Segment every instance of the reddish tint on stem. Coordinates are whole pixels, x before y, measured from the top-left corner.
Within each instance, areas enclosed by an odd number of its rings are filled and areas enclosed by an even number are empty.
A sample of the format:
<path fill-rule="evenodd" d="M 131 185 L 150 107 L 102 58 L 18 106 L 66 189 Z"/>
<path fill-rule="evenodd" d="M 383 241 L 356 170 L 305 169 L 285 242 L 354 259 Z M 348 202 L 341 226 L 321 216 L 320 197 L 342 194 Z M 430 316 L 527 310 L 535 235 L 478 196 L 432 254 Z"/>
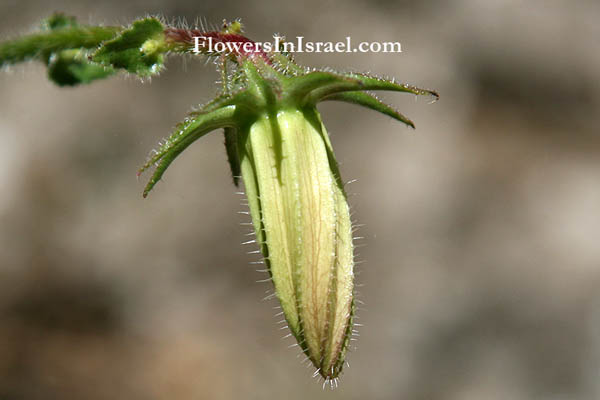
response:
<path fill-rule="evenodd" d="M 211 37 L 213 45 L 217 43 L 240 43 L 235 47 L 227 47 L 228 54 L 232 54 L 239 58 L 254 57 L 261 57 L 267 64 L 271 64 L 271 60 L 266 52 L 262 50 L 258 44 L 252 40 L 240 34 L 234 33 L 225 33 L 217 31 L 210 31 L 206 32 L 198 29 L 191 29 L 191 30 L 169 27 L 164 30 L 167 41 L 185 44 L 194 47 L 195 43 L 194 37 L 199 37 L 199 47 L 208 50 L 208 41 Z M 247 51 L 243 46 L 247 43 L 251 43 L 251 51 Z"/>

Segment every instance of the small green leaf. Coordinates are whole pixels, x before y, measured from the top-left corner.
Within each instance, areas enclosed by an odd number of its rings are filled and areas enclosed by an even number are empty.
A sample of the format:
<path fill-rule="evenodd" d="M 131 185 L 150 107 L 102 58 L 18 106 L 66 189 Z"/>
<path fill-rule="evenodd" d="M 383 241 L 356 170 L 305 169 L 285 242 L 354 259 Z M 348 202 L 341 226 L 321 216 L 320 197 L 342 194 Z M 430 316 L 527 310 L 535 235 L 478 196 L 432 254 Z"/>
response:
<path fill-rule="evenodd" d="M 158 73 L 162 67 L 164 62 L 164 26 L 155 18 L 147 18 L 133 23 L 131 28 L 124 31 L 117 37 L 104 43 L 100 49 L 92 56 L 92 60 L 99 63 L 111 66 L 115 68 L 121 68 L 141 76 L 147 76 Z"/>
<path fill-rule="evenodd" d="M 80 50 L 66 50 L 55 54 L 50 57 L 48 65 L 48 74 L 50 79 L 60 86 L 74 86 L 78 84 L 86 84 L 98 79 L 102 79 L 114 74 L 115 70 L 113 68 L 94 63 L 88 61 L 86 53 Z"/>

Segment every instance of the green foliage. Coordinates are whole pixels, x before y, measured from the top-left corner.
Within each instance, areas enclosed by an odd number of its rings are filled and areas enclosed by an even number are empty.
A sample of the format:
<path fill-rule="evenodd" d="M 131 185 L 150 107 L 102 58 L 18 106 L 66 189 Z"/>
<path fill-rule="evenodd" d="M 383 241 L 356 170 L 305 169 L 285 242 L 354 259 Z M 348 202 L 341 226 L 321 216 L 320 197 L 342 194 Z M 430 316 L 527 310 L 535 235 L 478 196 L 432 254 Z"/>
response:
<path fill-rule="evenodd" d="M 92 60 L 104 65 L 124 69 L 129 72 L 142 76 L 148 76 L 159 72 L 163 65 L 165 48 L 164 43 L 163 26 L 156 18 L 147 18 L 134 22 L 131 28 L 124 31 L 114 39 L 104 42 L 100 48 L 93 54 Z"/>
<path fill-rule="evenodd" d="M 0 44 L 0 67 L 28 60 L 39 60 L 47 65 L 49 78 L 60 86 L 70 86 L 87 83 L 113 75 L 120 69 L 144 77 L 158 73 L 163 68 L 165 48 L 164 44 L 163 25 L 155 18 L 146 18 L 134 22 L 130 28 L 97 26 L 86 26 L 78 24 L 75 18 L 61 14 L 54 14 L 42 23 L 42 31 L 11 40 Z"/>
<path fill-rule="evenodd" d="M 52 54 L 48 63 L 48 74 L 50 79 L 60 86 L 74 86 L 80 84 L 86 84 L 98 79 L 103 79 L 115 73 L 114 69 L 110 67 L 106 67 L 89 61 L 86 53 L 81 50 L 64 50 L 60 52 Z"/>
<path fill-rule="evenodd" d="M 113 68 L 100 65 L 94 63 L 89 60 L 89 52 L 84 49 L 71 49 L 54 52 L 45 51 L 46 64 L 48 68 L 48 75 L 50 79 L 60 86 L 74 86 L 80 84 L 85 84 L 97 79 L 102 79 L 113 74 L 114 72 Z M 42 25 L 44 30 L 55 31 L 80 28 L 74 17 L 64 15 L 64 14 L 57 13 L 48 18 Z"/>
<path fill-rule="evenodd" d="M 24 61 L 36 59 L 44 61 L 52 54 L 63 50 L 74 49 L 94 49 L 104 41 L 113 38 L 121 28 L 109 27 L 65 27 L 46 32 L 29 35 L 9 41 L 0 44 L 0 67 L 13 64 Z"/>

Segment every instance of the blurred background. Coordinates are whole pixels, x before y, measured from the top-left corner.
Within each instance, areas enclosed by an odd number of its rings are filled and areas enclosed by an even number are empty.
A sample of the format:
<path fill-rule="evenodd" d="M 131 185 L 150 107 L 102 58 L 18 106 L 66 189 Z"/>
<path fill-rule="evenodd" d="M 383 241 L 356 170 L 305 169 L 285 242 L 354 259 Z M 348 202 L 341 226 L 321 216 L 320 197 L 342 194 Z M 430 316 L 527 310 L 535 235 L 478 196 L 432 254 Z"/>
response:
<path fill-rule="evenodd" d="M 372 72 L 440 91 L 441 100 L 435 104 L 403 94 L 386 93 L 382 96 L 417 123 L 415 131 L 376 113 L 351 105 L 328 103 L 320 106 L 346 180 L 358 179 L 348 187 L 356 221 L 362 223 L 359 274 L 362 333 L 337 391 L 323 391 L 276 324 L 276 301 L 262 301 L 271 287 L 249 262 L 256 258 L 246 254 L 243 206 L 231 182 L 221 133 L 213 133 L 193 145 L 173 165 L 148 199 L 141 199 L 146 176 L 137 181 L 135 173 L 149 152 L 193 106 L 209 100 L 216 91 L 216 68 L 203 60 L 170 58 L 165 72 L 148 84 L 123 76 L 72 89 L 53 86 L 40 63 L 27 63 L 0 72 L 0 399 L 338 399 L 555 400 L 600 398 L 600 29 L 600 2 L 592 0 L 566 1 L 471 0 L 453 1 L 240 1 L 196 2 L 184 0 L 81 1 L 1 0 L 0 5 L 0 39 L 35 30 L 42 19 L 59 10 L 88 23 L 123 24 L 148 13 L 194 21 L 198 16 L 217 26 L 225 19 L 241 18 L 250 37 L 267 42 L 274 33 L 316 41 L 401 41 L 402 54 L 301 54 L 296 58 L 303 65 Z"/>

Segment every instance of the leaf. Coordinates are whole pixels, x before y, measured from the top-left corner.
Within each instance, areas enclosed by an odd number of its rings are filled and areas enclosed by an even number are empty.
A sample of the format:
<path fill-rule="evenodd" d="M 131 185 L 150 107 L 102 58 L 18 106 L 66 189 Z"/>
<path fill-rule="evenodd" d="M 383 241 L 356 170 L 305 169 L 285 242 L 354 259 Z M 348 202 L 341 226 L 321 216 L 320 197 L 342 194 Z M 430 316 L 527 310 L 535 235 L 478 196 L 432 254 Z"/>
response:
<path fill-rule="evenodd" d="M 109 66 L 100 65 L 89 60 L 89 49 L 97 48 L 101 43 L 114 37 L 121 31 L 121 27 L 92 27 L 79 25 L 74 17 L 60 13 L 56 13 L 42 22 L 42 32 L 5 42 L 0 44 L 0 65 L 11 64 L 30 59 L 36 58 L 45 63 L 48 68 L 48 77 L 59 86 L 73 86 L 79 84 L 86 83 L 112 75 L 115 71 Z"/>
<path fill-rule="evenodd" d="M 54 54 L 49 58 L 48 69 L 48 75 L 50 79 L 60 86 L 74 86 L 80 84 L 87 84 L 95 80 L 105 78 L 114 74 L 115 70 L 113 68 L 90 62 L 87 58 L 86 53 L 79 50 L 67 50 Z"/>
<path fill-rule="evenodd" d="M 133 23 L 131 28 L 124 31 L 117 37 L 104 43 L 95 53 L 92 57 L 93 61 L 116 68 L 121 68 L 141 76 L 147 76 L 158 73 L 162 67 L 164 62 L 164 26 L 155 18 L 147 18 Z"/>

